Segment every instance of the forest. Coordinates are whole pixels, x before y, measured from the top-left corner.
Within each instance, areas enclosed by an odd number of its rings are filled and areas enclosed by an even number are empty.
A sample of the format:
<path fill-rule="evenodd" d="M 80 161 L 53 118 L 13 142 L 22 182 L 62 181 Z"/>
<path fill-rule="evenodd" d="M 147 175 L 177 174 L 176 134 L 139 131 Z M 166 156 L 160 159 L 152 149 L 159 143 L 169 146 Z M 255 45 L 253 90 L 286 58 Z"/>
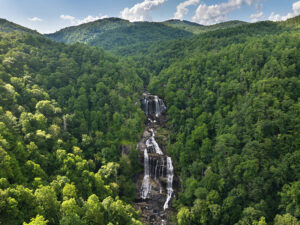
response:
<path fill-rule="evenodd" d="M 18 33 L 1 33 L 0 40 L 1 51 L 0 110 L 0 144 L 0 216 L 1 224 L 89 224 L 141 224 L 138 220 L 139 215 L 129 203 L 135 197 L 135 188 L 131 179 L 136 170 L 140 169 L 135 160 L 137 152 L 134 147 L 144 126 L 145 114 L 135 105 L 142 87 L 142 81 L 137 75 L 135 69 L 101 50 L 86 47 L 80 44 L 70 46 L 55 43 L 42 37 Z M 122 147 L 131 153 L 121 156 L 120 151 Z"/>
<path fill-rule="evenodd" d="M 164 126 L 164 131 L 168 130 L 167 154 L 172 157 L 176 175 L 180 181 L 178 192 L 172 201 L 172 207 L 175 212 L 170 223 L 182 225 L 198 224 L 205 225 L 300 225 L 300 31 L 300 15 L 284 22 L 272 22 L 268 21 L 249 24 L 235 21 L 214 26 L 198 26 L 186 22 L 170 21 L 163 24 L 131 24 L 116 19 L 94 22 L 81 27 L 68 28 L 52 35 L 62 39 L 56 40 L 4 20 L 0 20 L 0 225 L 44 225 L 143 224 L 140 213 L 133 206 L 137 191 L 134 182 L 135 175 L 144 170 L 137 160 L 139 153 L 135 147 L 144 130 L 146 117 L 140 107 L 140 98 L 145 90 L 162 98 L 167 106 L 167 122 Z M 86 32 L 94 29 L 101 33 L 86 43 Z M 119 38 L 124 42 L 115 42 Z"/>

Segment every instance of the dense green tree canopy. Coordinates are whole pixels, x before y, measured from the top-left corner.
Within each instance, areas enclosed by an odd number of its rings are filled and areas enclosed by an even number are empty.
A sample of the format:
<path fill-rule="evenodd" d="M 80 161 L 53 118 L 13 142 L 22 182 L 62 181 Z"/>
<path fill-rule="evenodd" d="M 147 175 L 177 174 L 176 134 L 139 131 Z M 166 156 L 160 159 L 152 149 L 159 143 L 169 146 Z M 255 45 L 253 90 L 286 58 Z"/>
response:
<path fill-rule="evenodd" d="M 137 105 L 143 82 L 136 73 L 136 69 L 101 50 L 78 44 L 70 46 L 58 44 L 38 35 L 31 35 L 23 33 L 0 33 L 0 130 L 0 224 L 93 224 L 124 223 L 124 218 L 138 224 L 139 215 L 129 204 L 135 196 L 135 187 L 130 177 L 141 167 L 131 168 L 131 160 L 128 156 L 126 162 L 129 166 L 124 172 L 119 170 L 120 163 L 124 163 L 120 150 L 124 147 L 135 152 L 134 147 L 144 126 L 145 117 Z M 120 217 L 116 217 L 109 212 L 116 207 Z M 124 191 L 127 185 L 133 191 Z M 106 205 L 108 195 L 111 203 Z"/>
<path fill-rule="evenodd" d="M 244 224 L 273 223 L 275 218 L 279 225 L 283 221 L 298 221 L 299 217 L 299 139 L 300 113 L 299 109 L 300 89 L 299 77 L 300 67 L 300 41 L 298 28 L 285 31 L 289 27 L 282 24 L 263 22 L 244 26 L 216 31 L 201 35 L 187 42 L 181 41 L 173 42 L 170 47 L 174 53 L 173 59 L 166 56 L 164 50 L 158 51 L 162 58 L 157 71 L 160 73 L 149 80 L 149 90 L 162 96 L 167 103 L 170 134 L 170 142 L 168 146 L 168 152 L 175 161 L 176 170 L 183 182 L 184 187 L 174 204 L 178 208 L 177 223 L 182 224 Z M 150 55 L 155 53 L 149 50 Z M 181 49 L 185 49 L 184 55 Z"/>

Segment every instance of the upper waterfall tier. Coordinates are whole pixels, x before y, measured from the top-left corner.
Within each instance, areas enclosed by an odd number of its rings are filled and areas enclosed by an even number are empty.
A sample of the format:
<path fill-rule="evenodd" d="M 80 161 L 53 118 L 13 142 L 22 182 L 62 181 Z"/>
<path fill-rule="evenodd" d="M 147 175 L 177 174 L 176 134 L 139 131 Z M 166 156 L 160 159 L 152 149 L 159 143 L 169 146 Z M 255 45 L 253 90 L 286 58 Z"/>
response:
<path fill-rule="evenodd" d="M 157 118 L 162 114 L 166 112 L 166 107 L 163 101 L 164 100 L 159 99 L 158 96 L 156 96 L 148 94 L 144 94 L 143 97 L 143 99 L 141 99 L 141 107 L 147 116 L 148 117 Z"/>

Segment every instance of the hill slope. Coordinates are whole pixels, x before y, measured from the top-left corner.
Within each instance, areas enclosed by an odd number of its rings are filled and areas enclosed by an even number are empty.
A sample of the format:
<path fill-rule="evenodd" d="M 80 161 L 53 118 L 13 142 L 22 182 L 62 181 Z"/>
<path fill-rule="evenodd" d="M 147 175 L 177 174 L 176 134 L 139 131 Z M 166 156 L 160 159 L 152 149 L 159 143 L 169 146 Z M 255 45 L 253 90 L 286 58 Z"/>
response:
<path fill-rule="evenodd" d="M 290 26 L 294 27 L 298 27 L 299 29 L 300 25 L 300 15 L 298 16 L 297 16 L 293 18 L 291 18 L 285 21 L 281 22 L 281 24 Z"/>
<path fill-rule="evenodd" d="M 168 20 L 162 23 L 172 27 L 184 30 L 191 32 L 195 34 L 199 34 L 202 33 L 216 30 L 230 28 L 242 25 L 248 23 L 241 21 L 230 21 L 217 24 L 213 25 L 206 26 L 195 23 L 188 21 L 182 20 L 184 21 L 178 20 L 173 20 Z"/>
<path fill-rule="evenodd" d="M 45 35 L 53 40 L 60 42 L 63 42 L 68 44 L 78 42 L 87 43 L 98 35 L 117 28 L 130 26 L 132 25 L 129 21 L 120 19 L 118 18 L 106 18 L 104 19 L 98 20 L 93 22 L 87 23 L 77 26 L 68 27 L 56 32 L 52 34 Z"/>
<path fill-rule="evenodd" d="M 245 25 L 235 28 L 214 31 L 199 35 L 190 40 L 182 40 L 165 43 L 141 52 L 133 61 L 137 62 L 139 58 L 143 69 L 149 66 L 153 72 L 148 88 L 151 93 L 159 94 L 167 103 L 170 135 L 171 140 L 169 144 L 167 153 L 172 156 L 176 170 L 183 182 L 183 189 L 174 204 L 178 208 L 177 220 L 179 224 L 267 224 L 299 224 L 300 212 L 299 194 L 300 180 L 300 135 L 299 131 L 300 123 L 300 32 L 297 21 L 293 20 L 293 24 L 266 22 Z"/>
<path fill-rule="evenodd" d="M 148 48 L 141 45 L 137 48 L 120 48 L 117 53 L 126 57 L 137 68 L 149 91 L 163 98 L 167 104 L 169 121 L 167 129 L 171 131 L 167 153 L 171 155 L 177 172 L 182 180 L 182 191 L 172 205 L 178 208 L 177 220 L 178 224 L 267 224 L 299 224 L 300 212 L 299 194 L 300 180 L 299 164 L 300 160 L 300 141 L 299 137 L 300 117 L 299 103 L 300 97 L 300 41 L 299 16 L 283 22 L 266 21 L 202 33 L 190 39 L 169 41 L 154 44 Z"/>
<path fill-rule="evenodd" d="M 26 224 L 46 224 L 50 225 L 63 224 L 129 224 L 142 225 L 138 220 L 139 215 L 129 203 L 135 198 L 135 187 L 131 178 L 140 168 L 136 160 L 136 144 L 144 127 L 144 114 L 134 103 L 138 101 L 143 88 L 142 82 L 132 67 L 100 50 L 83 45 L 70 45 L 54 42 L 44 37 L 20 32 L 6 33 L 0 32 L 0 204 L 0 223 L 13 225 Z M 121 156 L 120 149 L 127 149 L 126 155 Z"/>
<path fill-rule="evenodd" d="M 140 43 L 144 43 L 145 44 L 157 41 L 169 40 L 190 37 L 194 34 L 190 32 L 162 24 L 163 23 L 141 22 L 130 23 L 129 21 L 116 18 L 108 18 L 80 25 L 79 26 L 66 28 L 53 34 L 46 35 L 53 40 L 68 43 L 80 42 L 95 46 L 99 46 L 109 50 L 122 46 L 127 46 Z"/>
<path fill-rule="evenodd" d="M 183 38 L 189 38 L 196 34 L 243 25 L 246 22 L 236 21 L 232 21 L 209 26 L 203 26 L 193 22 L 176 20 L 170 20 L 163 22 L 136 22 L 132 23 L 126 20 L 118 18 L 106 18 L 77 26 L 69 27 L 54 33 L 45 35 L 53 40 L 66 43 L 68 44 L 78 42 L 85 43 L 92 46 L 100 46 L 107 50 L 116 50 L 120 48 L 133 48 L 136 46 L 148 47 L 152 43 Z"/>
<path fill-rule="evenodd" d="M 20 31 L 32 34 L 40 34 L 37 32 L 27 28 L 11 22 L 4 19 L 1 19 L 0 17 L 0 32 L 11 32 Z"/>

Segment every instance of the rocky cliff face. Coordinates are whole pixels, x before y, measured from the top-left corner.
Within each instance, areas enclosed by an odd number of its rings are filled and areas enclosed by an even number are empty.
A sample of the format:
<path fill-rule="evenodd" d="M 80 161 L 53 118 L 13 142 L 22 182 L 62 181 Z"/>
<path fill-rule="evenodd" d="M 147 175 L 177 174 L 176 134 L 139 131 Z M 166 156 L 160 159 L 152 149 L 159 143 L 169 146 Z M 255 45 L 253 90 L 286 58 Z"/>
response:
<path fill-rule="evenodd" d="M 147 224 L 170 224 L 168 221 L 169 214 L 171 210 L 170 205 L 172 198 L 174 195 L 174 171 L 171 158 L 164 154 L 164 150 L 160 147 L 155 138 L 158 129 L 163 125 L 165 120 L 166 107 L 163 101 L 156 96 L 148 94 L 144 94 L 141 100 L 141 106 L 147 117 L 146 128 L 140 141 L 137 146 L 137 147 L 140 152 L 139 162 L 144 165 L 144 173 L 139 176 L 136 183 L 138 192 L 135 205 L 142 213 L 142 219 Z"/>

